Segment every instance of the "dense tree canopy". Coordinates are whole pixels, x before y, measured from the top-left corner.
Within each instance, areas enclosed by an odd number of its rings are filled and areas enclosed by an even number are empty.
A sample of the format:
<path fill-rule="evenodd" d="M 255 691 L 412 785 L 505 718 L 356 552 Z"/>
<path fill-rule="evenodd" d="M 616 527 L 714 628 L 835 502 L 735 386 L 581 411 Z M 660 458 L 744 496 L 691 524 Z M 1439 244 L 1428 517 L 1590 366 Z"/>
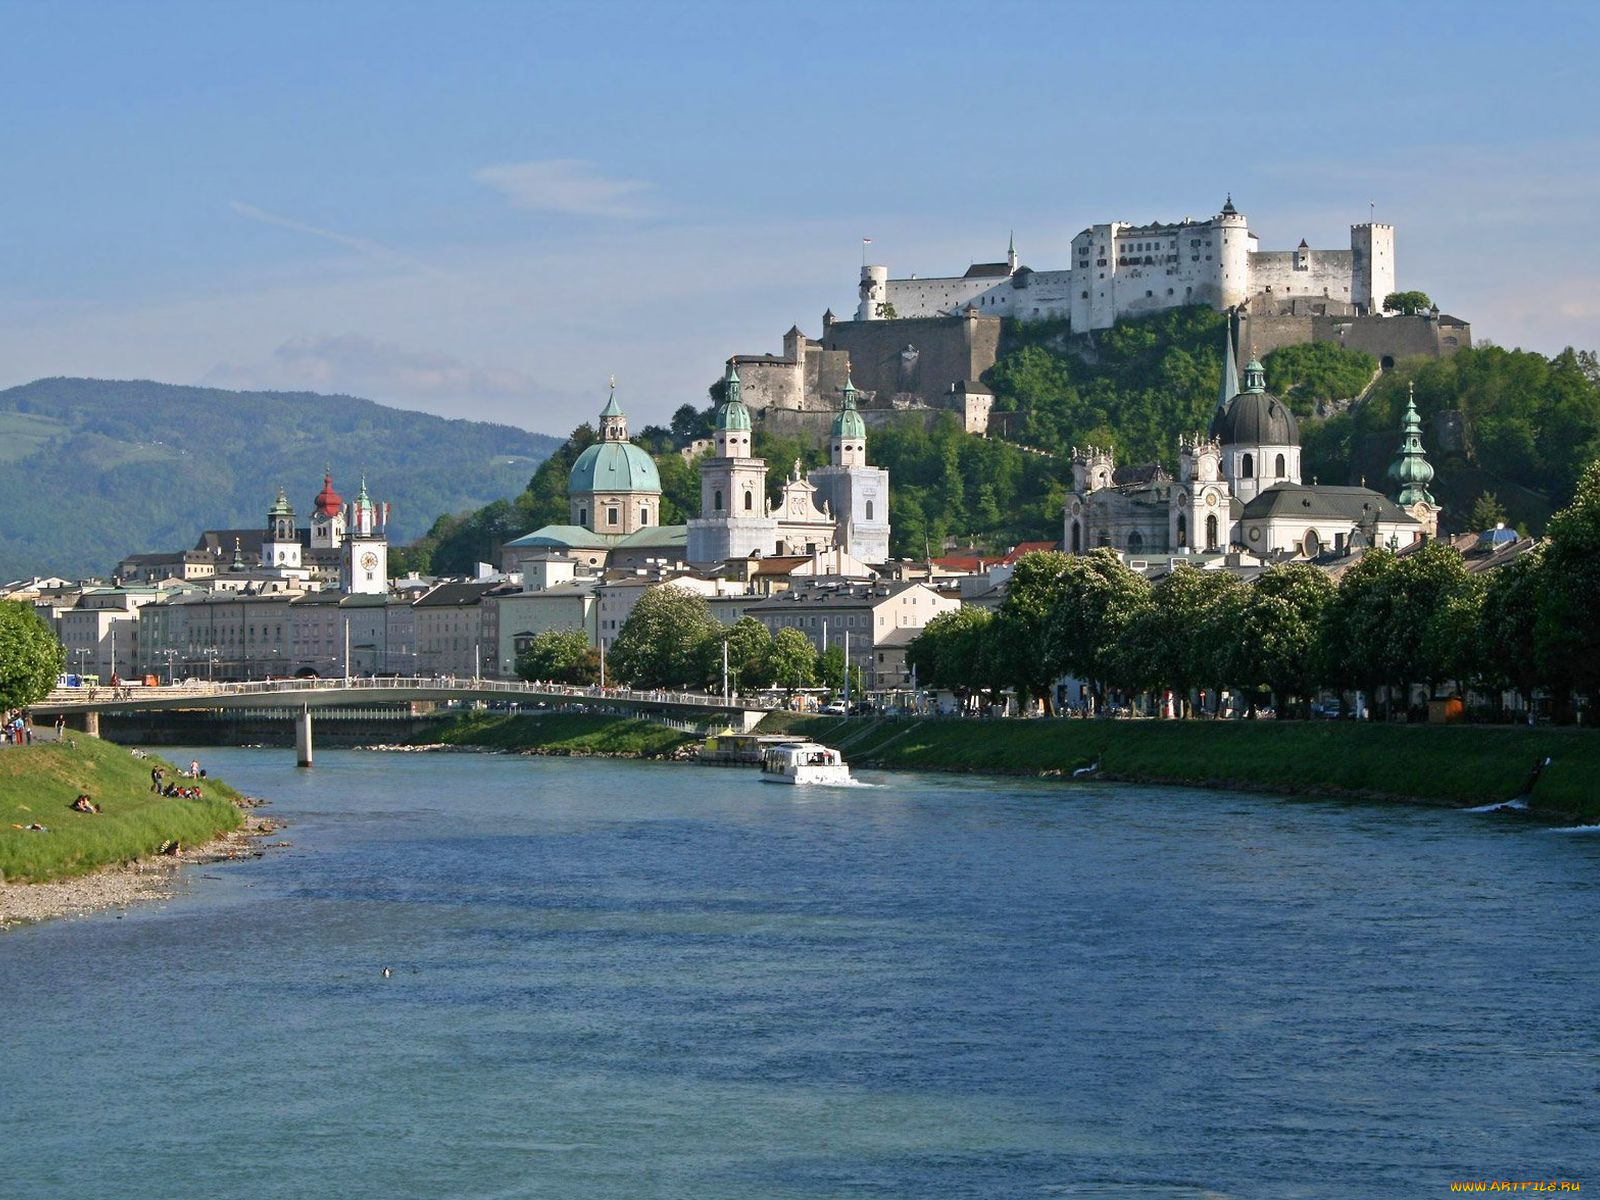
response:
<path fill-rule="evenodd" d="M 589 636 L 583 629 L 569 630 L 547 630 L 536 635 L 515 663 L 518 678 L 531 681 L 546 681 L 585 686 L 598 682 L 600 664 L 598 650 L 590 644 Z"/>
<path fill-rule="evenodd" d="M 0 600 L 0 710 L 7 711 L 26 707 L 44 698 L 54 686 L 65 665 L 65 650 L 49 627 L 27 603 Z"/>
<path fill-rule="evenodd" d="M 703 683 L 701 644 L 715 635 L 719 628 L 711 616 L 703 596 L 669 584 L 646 587 L 611 646 L 607 662 L 608 680 L 625 681 L 641 688 L 680 687 Z"/>

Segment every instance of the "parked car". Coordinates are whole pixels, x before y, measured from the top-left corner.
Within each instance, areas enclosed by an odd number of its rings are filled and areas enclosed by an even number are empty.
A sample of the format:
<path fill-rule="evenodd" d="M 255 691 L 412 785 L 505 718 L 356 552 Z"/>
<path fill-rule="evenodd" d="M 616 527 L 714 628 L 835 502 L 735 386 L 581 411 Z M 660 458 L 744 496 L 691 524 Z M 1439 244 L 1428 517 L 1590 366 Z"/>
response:
<path fill-rule="evenodd" d="M 843 716 L 847 715 L 847 706 L 841 701 L 836 701 L 823 705 L 818 711 L 824 715 L 832 715 Z"/>

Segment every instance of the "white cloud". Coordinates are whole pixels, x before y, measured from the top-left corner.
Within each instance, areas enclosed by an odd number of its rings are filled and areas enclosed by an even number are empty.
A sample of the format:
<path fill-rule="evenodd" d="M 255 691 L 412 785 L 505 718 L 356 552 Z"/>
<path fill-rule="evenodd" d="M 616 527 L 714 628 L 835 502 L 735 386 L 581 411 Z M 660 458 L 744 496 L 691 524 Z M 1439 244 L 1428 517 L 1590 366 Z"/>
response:
<path fill-rule="evenodd" d="M 634 219 L 650 215 L 650 208 L 642 199 L 654 186 L 646 181 L 608 178 L 596 172 L 594 164 L 584 160 L 555 159 L 550 160 L 492 165 L 474 172 L 473 179 L 500 191 L 515 208 L 589 216 Z"/>
<path fill-rule="evenodd" d="M 297 390 L 350 394 L 389 403 L 413 404 L 428 408 L 493 406 L 496 401 L 529 399 L 538 387 L 529 377 L 513 369 L 473 367 L 450 355 L 433 351 L 414 351 L 352 332 L 339 335 L 302 335 L 284 342 L 263 362 L 252 364 L 221 363 L 204 376 L 203 384 L 245 390 Z"/>

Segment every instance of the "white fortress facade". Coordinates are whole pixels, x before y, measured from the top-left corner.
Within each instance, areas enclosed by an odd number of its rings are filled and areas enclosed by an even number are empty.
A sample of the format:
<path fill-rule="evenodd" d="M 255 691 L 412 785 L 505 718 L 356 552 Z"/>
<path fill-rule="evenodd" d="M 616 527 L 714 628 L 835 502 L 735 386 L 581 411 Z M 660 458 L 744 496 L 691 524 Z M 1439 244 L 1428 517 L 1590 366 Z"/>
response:
<path fill-rule="evenodd" d="M 1310 299 L 1348 306 L 1340 311 L 1375 314 L 1395 287 L 1394 226 L 1369 222 L 1352 225 L 1349 249 L 1312 250 L 1303 239 L 1294 250 L 1264 252 L 1230 197 L 1219 214 L 1208 219 L 1144 225 L 1116 222 L 1093 225 L 1072 239 L 1068 266 L 1041 271 L 1019 266 L 1013 243 L 1004 262 L 974 264 L 960 277 L 890 279 L 886 265 L 863 266 L 856 321 L 955 315 L 972 308 L 982 315 L 1028 320 L 1069 318 L 1074 332 L 1108 328 L 1116 321 L 1200 302 L 1224 310 L 1264 296 L 1271 303 Z"/>

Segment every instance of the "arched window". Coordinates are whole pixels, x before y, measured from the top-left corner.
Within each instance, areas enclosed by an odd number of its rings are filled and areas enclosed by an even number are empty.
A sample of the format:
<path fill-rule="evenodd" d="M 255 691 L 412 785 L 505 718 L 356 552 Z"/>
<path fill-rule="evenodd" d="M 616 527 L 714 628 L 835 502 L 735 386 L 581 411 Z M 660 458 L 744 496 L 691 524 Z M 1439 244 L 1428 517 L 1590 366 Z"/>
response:
<path fill-rule="evenodd" d="M 1206 550 L 1214 552 L 1218 549 L 1218 521 L 1216 515 L 1208 515 L 1206 521 Z"/>
<path fill-rule="evenodd" d="M 1187 527 L 1186 515 L 1180 513 L 1177 519 L 1177 547 L 1180 549 L 1186 548 L 1188 544 Z"/>
<path fill-rule="evenodd" d="M 713 504 L 713 511 L 720 512 L 723 510 L 723 494 L 721 489 L 714 491 Z"/>
<path fill-rule="evenodd" d="M 1253 478 L 1254 468 L 1253 454 L 1247 452 L 1242 456 L 1241 465 L 1241 478 Z"/>
<path fill-rule="evenodd" d="M 1082 529 L 1081 524 L 1077 521 L 1073 521 L 1071 531 L 1071 550 L 1073 554 L 1082 554 Z"/>
<path fill-rule="evenodd" d="M 873 518 L 873 501 L 869 499 L 865 501 L 865 519 L 870 522 Z"/>
<path fill-rule="evenodd" d="M 1305 533 L 1302 540 L 1303 551 L 1307 558 L 1315 558 L 1321 551 L 1321 545 L 1319 535 L 1313 530 L 1308 529 Z"/>
<path fill-rule="evenodd" d="M 1142 535 L 1136 530 L 1129 533 L 1127 540 L 1127 549 L 1129 553 L 1138 553 L 1142 551 L 1143 541 Z"/>
<path fill-rule="evenodd" d="M 1282 479 L 1286 477 L 1286 460 L 1285 455 L 1279 453 L 1276 458 L 1275 471 L 1275 478 Z"/>
<path fill-rule="evenodd" d="M 745 511 L 753 511 L 753 493 L 747 489 L 744 495 L 744 507 Z"/>

